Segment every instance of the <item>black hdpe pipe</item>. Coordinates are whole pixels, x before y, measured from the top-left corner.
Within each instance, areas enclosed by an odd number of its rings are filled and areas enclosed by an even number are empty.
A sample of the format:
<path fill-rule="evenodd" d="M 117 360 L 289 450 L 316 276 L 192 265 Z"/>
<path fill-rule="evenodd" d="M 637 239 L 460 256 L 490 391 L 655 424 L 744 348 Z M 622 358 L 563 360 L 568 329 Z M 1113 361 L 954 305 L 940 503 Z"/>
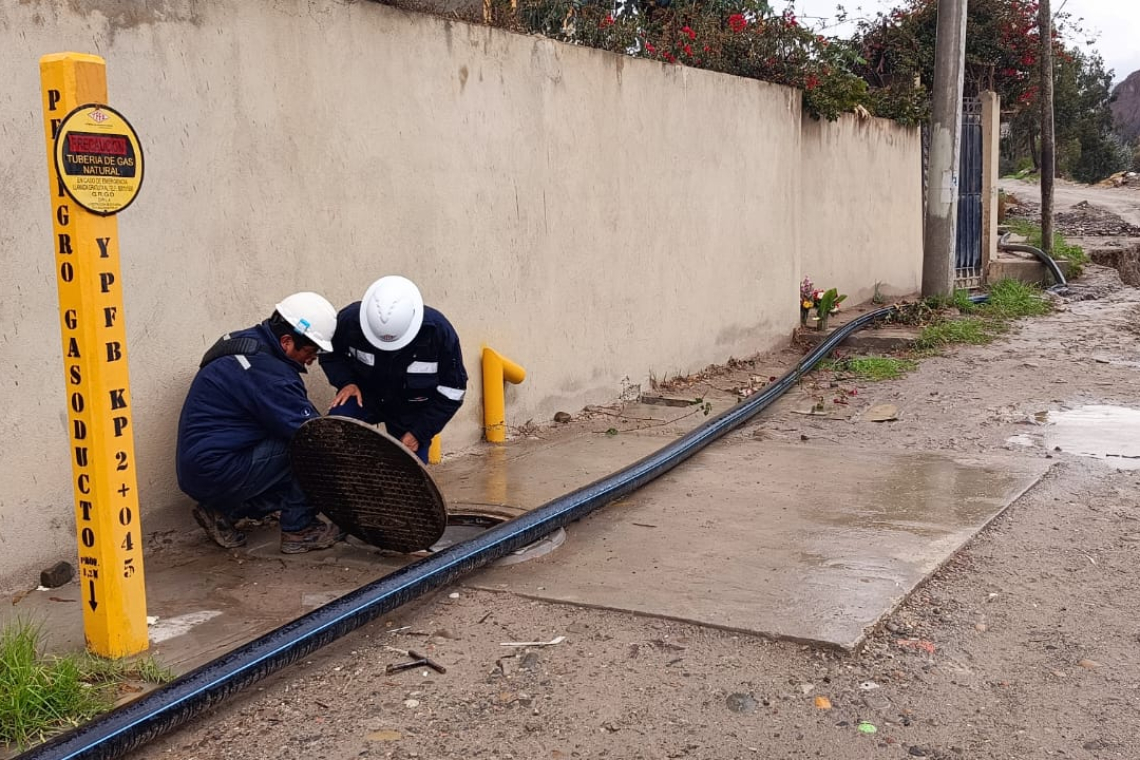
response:
<path fill-rule="evenodd" d="M 1067 287 L 1067 281 L 1055 260 L 1040 249 L 1026 244 L 1016 244 L 1006 242 L 1009 236 L 1008 232 L 1001 236 L 998 246 L 1000 250 L 1023 252 L 1032 254 L 1044 264 L 1054 279 L 1055 284 L 1048 289 L 1050 290 L 1062 289 Z"/>
<path fill-rule="evenodd" d="M 79 760 L 117 758 L 174 729 L 246 687 L 423 594 L 450 583 L 461 576 L 521 548 L 635 490 L 682 463 L 720 437 L 755 416 L 790 389 L 825 356 L 851 334 L 895 312 L 896 306 L 870 312 L 839 328 L 801 360 L 794 369 L 756 395 L 712 419 L 654 453 L 613 474 L 553 500 L 525 514 L 393 572 L 220 657 L 119 708 L 19 755 L 15 760 Z"/>

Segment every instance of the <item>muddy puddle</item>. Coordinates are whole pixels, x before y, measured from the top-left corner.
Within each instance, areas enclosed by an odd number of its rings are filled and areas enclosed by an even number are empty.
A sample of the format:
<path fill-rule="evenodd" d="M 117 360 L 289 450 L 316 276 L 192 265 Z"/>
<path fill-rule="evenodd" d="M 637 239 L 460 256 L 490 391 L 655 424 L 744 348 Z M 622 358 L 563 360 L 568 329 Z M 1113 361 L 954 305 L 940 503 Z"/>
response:
<path fill-rule="evenodd" d="M 1007 439 L 1007 443 L 1016 446 L 1035 447 L 1043 444 L 1047 450 L 1100 459 L 1110 466 L 1122 470 L 1140 469 L 1140 410 L 1106 405 L 1090 405 L 1071 410 L 1042 412 L 1034 415 L 1036 421 L 1045 426 L 1043 435 L 1018 434 Z"/>

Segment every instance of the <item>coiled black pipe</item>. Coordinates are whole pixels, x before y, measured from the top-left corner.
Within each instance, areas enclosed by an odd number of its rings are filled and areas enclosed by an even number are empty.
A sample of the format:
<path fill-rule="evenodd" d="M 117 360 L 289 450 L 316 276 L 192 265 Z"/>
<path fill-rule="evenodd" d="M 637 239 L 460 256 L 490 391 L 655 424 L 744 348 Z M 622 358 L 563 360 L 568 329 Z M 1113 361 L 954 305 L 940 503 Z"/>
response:
<path fill-rule="evenodd" d="M 1045 265 L 1054 279 L 1054 285 L 1048 289 L 1053 290 L 1067 288 L 1067 281 L 1055 260 L 1040 249 L 1026 244 L 1007 243 L 1009 232 L 1003 234 L 999 240 L 998 246 L 1000 250 L 1031 253 Z"/>
<path fill-rule="evenodd" d="M 51 760 L 106 759 L 119 757 L 178 727 L 242 689 L 399 606 L 529 544 L 644 485 L 673 468 L 772 404 L 849 335 L 897 311 L 889 306 L 866 314 L 839 328 L 803 358 L 796 367 L 757 395 L 712 419 L 658 451 L 613 474 L 553 500 L 521 516 L 407 566 L 354 591 L 180 677 L 153 692 L 17 756 L 16 760 Z"/>

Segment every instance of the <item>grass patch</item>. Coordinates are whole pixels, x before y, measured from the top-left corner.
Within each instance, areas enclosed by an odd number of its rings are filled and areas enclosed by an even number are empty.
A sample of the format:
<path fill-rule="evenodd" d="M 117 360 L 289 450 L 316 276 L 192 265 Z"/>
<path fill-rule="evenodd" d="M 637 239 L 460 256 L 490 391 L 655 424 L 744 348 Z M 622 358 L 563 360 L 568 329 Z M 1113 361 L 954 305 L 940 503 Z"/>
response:
<path fill-rule="evenodd" d="M 875 382 L 896 379 L 915 369 L 918 363 L 914 360 L 889 357 L 869 356 L 865 357 L 854 357 L 836 360 L 832 364 L 832 369 L 838 372 L 850 373 L 859 379 Z"/>
<path fill-rule="evenodd" d="M 1070 277 L 1078 277 L 1083 270 L 1083 266 L 1091 261 L 1089 257 L 1079 245 L 1069 244 L 1060 233 L 1054 231 L 1052 256 L 1054 259 L 1067 261 L 1070 265 Z M 1028 245 L 1038 248 L 1042 248 L 1042 229 L 1027 219 L 1016 218 L 1007 220 L 1006 224 L 1014 232 L 1025 237 Z"/>
<path fill-rule="evenodd" d="M 149 657 L 130 661 L 104 659 L 85 653 L 46 657 L 42 653 L 42 630 L 38 624 L 17 620 L 0 631 L 0 742 L 23 747 L 41 741 L 53 731 L 78 725 L 111 708 L 128 681 L 163 683 L 173 679 L 173 673 Z"/>
<path fill-rule="evenodd" d="M 944 297 L 937 303 L 927 303 L 932 316 L 925 323 L 916 347 L 920 352 L 930 352 L 952 344 L 980 345 L 989 343 L 1006 330 L 1008 321 L 1020 318 L 1048 314 L 1053 306 L 1043 298 L 1038 288 L 1016 280 L 1007 279 L 992 284 L 989 289 L 989 300 L 982 304 L 973 304 L 965 291 L 957 291 L 953 298 Z M 965 317 L 957 319 L 949 318 L 945 315 L 951 306 Z"/>
<path fill-rule="evenodd" d="M 953 344 L 963 344 L 980 345 L 989 343 L 1004 330 L 1004 326 L 996 320 L 974 317 L 968 317 L 961 319 L 949 319 L 926 325 L 916 343 L 916 348 L 925 351 L 941 348 Z"/>
<path fill-rule="evenodd" d="M 1017 280 L 1007 279 L 996 282 L 989 287 L 989 301 L 978 309 L 987 315 L 1006 320 L 1032 316 L 1039 316 L 1049 313 L 1052 309 L 1051 304 L 1043 299 L 1039 289 Z"/>

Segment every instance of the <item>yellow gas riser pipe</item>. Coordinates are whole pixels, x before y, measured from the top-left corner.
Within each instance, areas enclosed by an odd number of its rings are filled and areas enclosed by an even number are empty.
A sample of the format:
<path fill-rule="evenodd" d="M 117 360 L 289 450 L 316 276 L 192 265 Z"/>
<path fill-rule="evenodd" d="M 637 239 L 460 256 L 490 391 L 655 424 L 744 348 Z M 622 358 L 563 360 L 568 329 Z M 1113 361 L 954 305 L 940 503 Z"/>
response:
<path fill-rule="evenodd" d="M 485 437 L 488 442 L 499 443 L 506 441 L 505 399 L 504 382 L 518 384 L 525 380 L 526 372 L 524 368 L 485 345 L 482 356 Z"/>
<path fill-rule="evenodd" d="M 432 438 L 429 449 L 428 460 L 429 464 L 439 464 L 442 459 L 442 452 L 440 436 L 437 435 Z"/>

